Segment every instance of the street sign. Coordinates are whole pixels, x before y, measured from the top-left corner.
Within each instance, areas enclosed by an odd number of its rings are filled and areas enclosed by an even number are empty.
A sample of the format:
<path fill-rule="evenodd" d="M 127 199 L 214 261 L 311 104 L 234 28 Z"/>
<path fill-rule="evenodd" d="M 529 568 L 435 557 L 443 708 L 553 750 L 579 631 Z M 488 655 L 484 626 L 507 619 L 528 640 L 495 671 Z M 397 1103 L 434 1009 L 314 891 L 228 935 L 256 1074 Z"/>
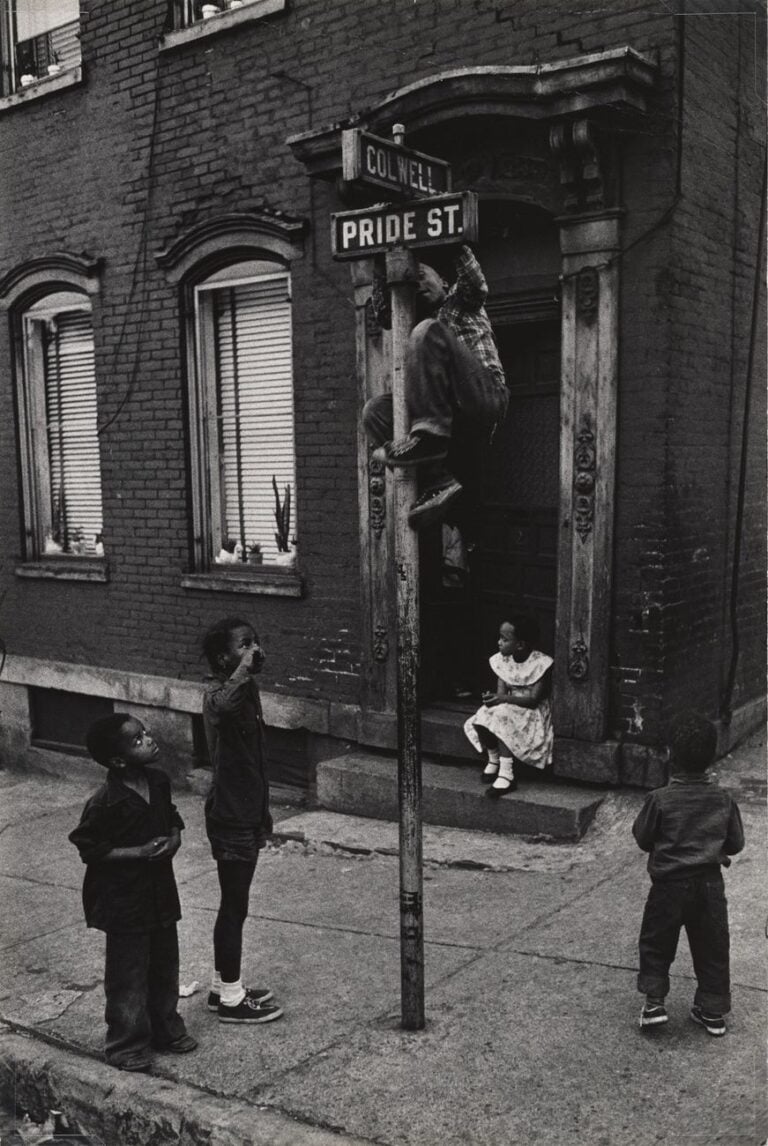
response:
<path fill-rule="evenodd" d="M 381 204 L 361 210 L 331 214 L 331 240 L 333 257 L 337 259 L 358 258 L 386 251 L 396 246 L 409 248 L 435 246 L 476 241 L 478 232 L 477 194 L 472 192 L 459 192 L 397 204 Z"/>
<path fill-rule="evenodd" d="M 359 129 L 342 130 L 342 178 L 347 181 L 357 181 L 383 188 L 399 195 L 433 195 L 451 191 L 451 166 L 445 161 L 402 146 Z"/>

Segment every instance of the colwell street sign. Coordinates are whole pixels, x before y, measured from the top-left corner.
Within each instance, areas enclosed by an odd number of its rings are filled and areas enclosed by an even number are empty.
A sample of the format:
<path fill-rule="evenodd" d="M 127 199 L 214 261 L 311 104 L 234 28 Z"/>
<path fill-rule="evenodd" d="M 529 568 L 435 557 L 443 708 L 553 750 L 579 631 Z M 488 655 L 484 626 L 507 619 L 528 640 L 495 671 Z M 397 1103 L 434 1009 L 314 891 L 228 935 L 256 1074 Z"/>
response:
<path fill-rule="evenodd" d="M 478 232 L 477 194 L 471 192 L 459 192 L 394 205 L 390 204 L 377 205 L 360 210 L 331 214 L 331 239 L 333 256 L 337 259 L 358 258 L 388 250 L 397 245 L 408 247 L 424 247 L 476 241 Z"/>
<path fill-rule="evenodd" d="M 342 132 L 342 178 L 347 181 L 356 181 L 384 188 L 399 195 L 433 195 L 451 191 L 451 166 L 446 162 L 371 134 L 361 129 L 347 129 Z"/>

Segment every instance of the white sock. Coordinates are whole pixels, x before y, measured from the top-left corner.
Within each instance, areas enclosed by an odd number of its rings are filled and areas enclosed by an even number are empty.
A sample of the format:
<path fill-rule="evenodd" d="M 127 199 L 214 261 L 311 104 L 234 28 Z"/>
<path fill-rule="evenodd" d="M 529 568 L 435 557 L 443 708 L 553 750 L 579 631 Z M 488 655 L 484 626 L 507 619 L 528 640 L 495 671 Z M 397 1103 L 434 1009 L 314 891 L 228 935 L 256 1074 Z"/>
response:
<path fill-rule="evenodd" d="M 507 788 L 507 781 L 514 781 L 513 762 L 513 758 L 500 757 L 499 764 L 499 772 L 496 780 L 493 786 L 505 789 Z"/>
<path fill-rule="evenodd" d="M 232 983 L 227 983 L 221 980 L 220 1001 L 224 1006 L 237 1006 L 247 996 L 242 984 L 241 978 Z"/>

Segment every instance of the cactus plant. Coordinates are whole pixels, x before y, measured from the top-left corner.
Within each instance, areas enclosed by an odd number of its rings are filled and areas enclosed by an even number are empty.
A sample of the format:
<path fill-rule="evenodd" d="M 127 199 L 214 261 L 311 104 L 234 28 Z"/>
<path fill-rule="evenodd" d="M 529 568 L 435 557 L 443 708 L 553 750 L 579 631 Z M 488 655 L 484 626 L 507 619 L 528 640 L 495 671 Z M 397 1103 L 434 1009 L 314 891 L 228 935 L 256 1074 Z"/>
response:
<path fill-rule="evenodd" d="M 275 475 L 272 475 L 272 483 L 275 499 L 275 508 L 274 512 L 277 529 L 275 536 L 278 552 L 289 553 L 290 540 L 291 504 L 291 489 L 290 484 L 286 485 L 282 503 L 280 498 Z"/>

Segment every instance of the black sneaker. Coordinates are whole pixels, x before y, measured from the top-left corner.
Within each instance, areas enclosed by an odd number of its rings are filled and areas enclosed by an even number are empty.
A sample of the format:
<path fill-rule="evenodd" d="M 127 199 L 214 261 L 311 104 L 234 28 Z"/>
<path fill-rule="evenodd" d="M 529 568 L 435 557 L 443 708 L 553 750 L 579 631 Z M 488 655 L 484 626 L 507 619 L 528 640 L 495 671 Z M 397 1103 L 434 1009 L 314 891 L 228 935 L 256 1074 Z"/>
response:
<path fill-rule="evenodd" d="M 445 458 L 448 452 L 448 438 L 427 434 L 409 434 L 399 440 L 386 444 L 386 464 L 390 467 L 409 467 L 439 460 Z"/>
<path fill-rule="evenodd" d="M 262 1005 L 272 1000 L 274 996 L 272 991 L 268 988 L 264 987 L 255 987 L 251 988 L 246 988 L 246 998 L 249 998 Z M 220 1000 L 220 996 L 218 992 L 210 991 L 207 1000 L 207 1009 L 211 1011 L 218 1011 Z"/>
<path fill-rule="evenodd" d="M 444 518 L 450 505 L 461 495 L 463 486 L 454 478 L 450 478 L 442 484 L 424 492 L 412 505 L 408 515 L 408 523 L 411 528 L 417 531 L 422 530 Z"/>
<path fill-rule="evenodd" d="M 664 1005 L 660 1004 L 652 1004 L 646 1003 L 641 1010 L 639 1021 L 639 1025 L 642 1030 L 647 1030 L 668 1023 L 668 1014 Z"/>
<path fill-rule="evenodd" d="M 153 1048 L 162 1053 L 170 1053 L 179 1054 L 188 1053 L 195 1050 L 198 1046 L 198 1042 L 190 1034 L 186 1033 L 169 1043 L 161 1044 L 153 1043 Z"/>
<path fill-rule="evenodd" d="M 690 1016 L 693 1021 L 705 1028 L 708 1034 L 714 1037 L 722 1037 L 726 1032 L 726 1026 L 724 1018 L 718 1015 L 713 1015 L 705 1013 L 699 1006 L 694 1005 L 690 1012 Z"/>
<path fill-rule="evenodd" d="M 222 1023 L 264 1024 L 278 1019 L 283 1016 L 283 1009 L 276 1005 L 260 1004 L 246 996 L 240 1003 L 234 1006 L 230 1006 L 220 1003 L 218 1009 L 218 1020 Z"/>

